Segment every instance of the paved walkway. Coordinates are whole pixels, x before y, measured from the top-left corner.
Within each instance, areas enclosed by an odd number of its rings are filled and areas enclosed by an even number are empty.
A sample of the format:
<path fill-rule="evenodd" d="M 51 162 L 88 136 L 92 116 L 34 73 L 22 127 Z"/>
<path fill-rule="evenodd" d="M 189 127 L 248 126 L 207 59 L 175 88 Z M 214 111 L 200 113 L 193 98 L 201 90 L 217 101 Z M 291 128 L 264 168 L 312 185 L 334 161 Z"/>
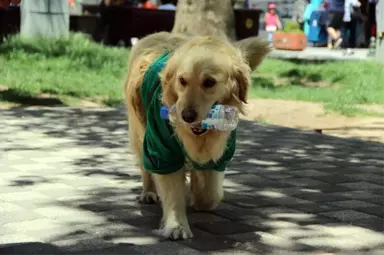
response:
<path fill-rule="evenodd" d="M 356 49 L 353 55 L 345 55 L 345 50 L 330 50 L 325 47 L 312 47 L 308 46 L 307 48 L 302 51 L 275 50 L 272 51 L 269 55 L 270 57 L 282 59 L 287 59 L 310 60 L 317 60 L 321 61 L 334 60 L 343 60 L 347 61 L 356 60 L 374 60 L 374 58 L 368 56 L 368 49 Z"/>
<path fill-rule="evenodd" d="M 296 51 L 280 50 L 274 49 L 269 55 L 270 57 L 275 58 L 281 59 L 302 60 L 314 60 L 318 61 L 339 60 L 345 60 L 349 61 L 354 60 L 374 60 L 375 58 L 368 56 L 368 48 L 363 48 L 355 49 L 354 54 L 350 55 L 344 55 L 345 50 L 343 49 L 335 50 L 331 50 L 326 47 L 312 47 L 309 42 L 307 48 L 302 51 Z M 267 32 L 264 30 L 259 30 L 259 37 L 267 38 Z"/>
<path fill-rule="evenodd" d="M 337 254 L 384 254 L 384 204 L 384 144 L 339 138 L 249 122 L 241 122 L 237 154 L 227 173 L 225 202 L 213 213 L 188 213 L 195 239 L 175 242 L 162 239 L 152 234 L 152 229 L 157 227 L 160 215 L 159 205 L 143 206 L 134 201 L 140 190 L 139 174 L 127 146 L 126 122 L 123 110 L 111 109 L 80 110 L 67 108 L 39 109 L 0 110 L 0 254 L 204 254 L 323 254 L 328 251 Z"/>

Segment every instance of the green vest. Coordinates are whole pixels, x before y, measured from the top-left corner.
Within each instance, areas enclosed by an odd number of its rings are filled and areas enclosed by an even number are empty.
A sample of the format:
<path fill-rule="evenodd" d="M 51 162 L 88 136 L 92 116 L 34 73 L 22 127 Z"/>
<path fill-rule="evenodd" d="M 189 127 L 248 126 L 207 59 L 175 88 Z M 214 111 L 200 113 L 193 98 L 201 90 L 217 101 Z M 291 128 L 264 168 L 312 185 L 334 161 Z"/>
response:
<path fill-rule="evenodd" d="M 146 113 L 146 126 L 143 147 L 143 165 L 146 170 L 158 174 L 167 174 L 175 172 L 183 168 L 185 161 L 185 157 L 189 158 L 183 147 L 183 145 L 176 136 L 173 129 L 168 120 L 165 120 L 160 117 L 161 101 L 161 96 L 162 88 L 159 76 L 160 71 L 163 69 L 168 59 L 168 53 L 166 50 L 160 57 L 155 60 L 145 73 L 141 90 L 141 97 Z M 200 170 L 209 170 L 224 171 L 227 165 L 232 158 L 234 154 L 236 146 L 236 128 L 231 134 L 228 140 L 226 149 L 222 157 L 216 162 L 211 161 L 206 164 L 202 165 L 190 160 L 194 168 Z"/>

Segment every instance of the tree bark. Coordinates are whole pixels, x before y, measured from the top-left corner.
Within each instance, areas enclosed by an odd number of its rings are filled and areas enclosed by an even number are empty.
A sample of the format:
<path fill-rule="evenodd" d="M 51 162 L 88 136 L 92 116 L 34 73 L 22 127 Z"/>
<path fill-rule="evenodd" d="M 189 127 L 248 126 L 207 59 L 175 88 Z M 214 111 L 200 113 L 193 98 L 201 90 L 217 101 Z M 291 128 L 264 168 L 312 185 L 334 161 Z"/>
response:
<path fill-rule="evenodd" d="M 25 0 L 21 2 L 21 20 L 20 35 L 23 37 L 54 37 L 52 38 L 67 37 L 69 34 L 69 6 L 67 0 Z"/>
<path fill-rule="evenodd" d="M 193 35 L 211 35 L 220 37 L 231 40 L 236 40 L 234 19 L 233 0 L 179 0 L 178 3 L 176 12 L 175 23 L 172 32 Z"/>

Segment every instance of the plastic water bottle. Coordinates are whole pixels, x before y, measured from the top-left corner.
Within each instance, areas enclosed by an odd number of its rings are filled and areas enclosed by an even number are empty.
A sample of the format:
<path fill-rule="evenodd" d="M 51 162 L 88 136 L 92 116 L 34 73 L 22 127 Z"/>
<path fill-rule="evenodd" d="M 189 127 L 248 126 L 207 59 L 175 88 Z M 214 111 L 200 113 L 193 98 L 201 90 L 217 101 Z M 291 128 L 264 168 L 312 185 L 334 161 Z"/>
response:
<path fill-rule="evenodd" d="M 203 121 L 202 119 L 201 125 L 203 129 L 209 129 L 225 131 L 230 131 L 234 130 L 237 126 L 239 121 L 239 111 L 236 107 L 225 105 L 216 104 L 212 107 L 208 113 L 207 117 Z M 169 119 L 169 114 L 175 110 L 175 105 L 168 109 L 166 106 L 163 106 L 160 111 L 160 115 L 162 119 Z"/>

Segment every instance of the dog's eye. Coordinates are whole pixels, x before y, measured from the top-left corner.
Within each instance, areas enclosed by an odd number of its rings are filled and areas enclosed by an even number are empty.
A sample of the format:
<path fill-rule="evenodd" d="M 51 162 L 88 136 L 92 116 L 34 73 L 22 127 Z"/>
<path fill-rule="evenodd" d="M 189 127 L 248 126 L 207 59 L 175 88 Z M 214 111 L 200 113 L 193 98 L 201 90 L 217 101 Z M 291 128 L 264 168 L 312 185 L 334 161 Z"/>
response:
<path fill-rule="evenodd" d="M 216 80 L 212 78 L 208 78 L 204 80 L 203 85 L 205 88 L 209 88 L 213 87 L 216 83 Z"/>
<path fill-rule="evenodd" d="M 180 77 L 179 79 L 180 83 L 184 86 L 186 86 L 187 83 L 183 77 Z"/>

